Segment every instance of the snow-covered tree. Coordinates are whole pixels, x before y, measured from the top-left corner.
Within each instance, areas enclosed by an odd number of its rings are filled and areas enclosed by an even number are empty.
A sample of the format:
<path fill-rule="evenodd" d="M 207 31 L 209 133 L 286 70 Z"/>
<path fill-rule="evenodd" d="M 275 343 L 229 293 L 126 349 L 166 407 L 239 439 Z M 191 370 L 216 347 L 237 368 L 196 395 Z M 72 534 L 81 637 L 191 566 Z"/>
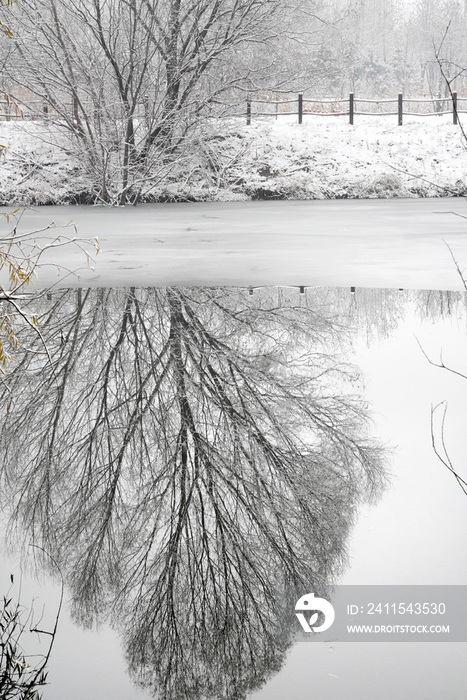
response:
<path fill-rule="evenodd" d="M 63 147 L 75 149 L 89 181 L 89 197 L 97 201 L 122 203 L 138 200 L 173 162 L 186 154 L 188 136 L 206 115 L 207 107 L 219 103 L 221 95 L 231 95 L 236 84 L 246 85 L 251 65 L 239 70 L 233 59 L 235 52 L 242 53 L 249 44 L 267 39 L 271 32 L 271 24 L 279 0 L 84 0 L 25 0 L 10 13 L 17 54 L 11 62 L 9 72 L 12 83 L 25 86 L 41 99 L 57 117 L 56 126 L 70 136 Z"/>

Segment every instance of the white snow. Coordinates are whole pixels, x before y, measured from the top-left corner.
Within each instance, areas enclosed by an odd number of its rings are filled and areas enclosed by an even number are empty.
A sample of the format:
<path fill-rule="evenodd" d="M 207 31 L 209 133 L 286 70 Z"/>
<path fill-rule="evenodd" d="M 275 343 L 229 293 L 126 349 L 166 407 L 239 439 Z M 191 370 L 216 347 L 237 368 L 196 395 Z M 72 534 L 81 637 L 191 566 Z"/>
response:
<path fill-rule="evenodd" d="M 460 195 L 467 194 L 467 154 L 460 128 L 452 124 L 452 116 L 406 117 L 403 126 L 397 126 L 397 117 L 365 117 L 356 115 L 354 126 L 348 125 L 347 117 L 304 115 L 304 124 L 298 125 L 296 117 L 281 116 L 277 119 L 255 120 L 248 126 L 241 119 L 212 122 L 206 126 L 204 138 L 196 145 L 190 145 L 190 157 L 181 161 L 147 195 L 148 201 L 226 201 L 264 198 L 293 199 L 424 197 Z M 1 204 L 26 204 L 69 203 L 88 187 L 81 171 L 78 157 L 55 145 L 61 141 L 55 127 L 38 121 L 1 122 L 0 143 L 3 147 L 0 180 Z"/>

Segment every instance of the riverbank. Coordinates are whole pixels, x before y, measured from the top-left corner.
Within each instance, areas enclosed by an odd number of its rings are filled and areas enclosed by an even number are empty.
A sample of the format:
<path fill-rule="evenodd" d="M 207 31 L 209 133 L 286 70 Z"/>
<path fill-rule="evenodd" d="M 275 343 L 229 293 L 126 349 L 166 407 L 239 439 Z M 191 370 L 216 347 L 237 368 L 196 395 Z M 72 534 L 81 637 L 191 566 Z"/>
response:
<path fill-rule="evenodd" d="M 172 165 L 142 191 L 142 201 L 151 202 L 275 200 L 280 199 L 324 199 L 407 198 L 467 195 L 467 153 L 459 127 L 454 126 L 449 115 L 428 117 L 408 118 L 402 127 L 396 126 L 394 117 L 358 117 L 354 126 L 348 124 L 345 117 L 323 117 L 306 115 L 304 124 L 298 125 L 293 117 L 257 122 L 247 126 L 240 120 L 217 122 L 209 127 L 204 138 L 191 148 L 190 155 Z M 0 173 L 0 205 L 30 205 L 88 203 L 92 197 L 88 180 L 77 155 L 73 154 L 53 126 L 38 122 L 18 122 L 0 123 L 1 162 Z"/>

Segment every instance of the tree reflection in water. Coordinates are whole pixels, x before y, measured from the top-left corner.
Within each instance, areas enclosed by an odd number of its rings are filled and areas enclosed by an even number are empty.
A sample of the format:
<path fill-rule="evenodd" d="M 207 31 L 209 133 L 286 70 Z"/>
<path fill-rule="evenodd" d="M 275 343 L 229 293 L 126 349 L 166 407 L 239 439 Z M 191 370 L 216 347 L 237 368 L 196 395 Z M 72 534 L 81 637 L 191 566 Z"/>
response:
<path fill-rule="evenodd" d="M 357 370 L 341 363 L 335 351 L 347 332 L 319 309 L 319 295 L 308 294 L 308 304 L 299 305 L 276 290 L 248 296 L 246 290 L 169 288 L 140 290 L 70 290 L 53 293 L 40 312 L 41 335 L 23 339 L 24 352 L 3 385 L 0 447 L 3 455 L 2 491 L 12 508 L 11 535 L 40 545 L 58 561 L 71 591 L 76 619 L 87 625 L 107 617 L 122 634 L 132 676 L 158 698 L 242 698 L 280 668 L 297 622 L 293 614 L 295 600 L 309 590 L 322 595 L 344 562 L 346 537 L 359 501 L 376 496 L 384 481 L 380 450 L 366 438 L 366 420 L 361 401 L 348 391 Z"/>

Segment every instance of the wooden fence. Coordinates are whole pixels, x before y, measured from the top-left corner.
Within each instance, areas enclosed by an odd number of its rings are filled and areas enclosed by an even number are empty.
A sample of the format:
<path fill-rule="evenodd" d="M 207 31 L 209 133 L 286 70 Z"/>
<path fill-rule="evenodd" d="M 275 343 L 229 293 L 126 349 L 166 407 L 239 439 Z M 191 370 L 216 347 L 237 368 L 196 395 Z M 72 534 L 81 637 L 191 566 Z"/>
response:
<path fill-rule="evenodd" d="M 250 125 L 253 117 L 274 117 L 296 115 L 298 119 L 298 124 L 302 124 L 304 115 L 325 116 L 348 116 L 349 123 L 353 125 L 356 116 L 397 116 L 399 126 L 403 126 L 403 116 L 428 116 L 452 114 L 454 124 L 458 124 L 458 115 L 467 112 L 458 108 L 461 101 L 467 102 L 467 98 L 458 97 L 457 92 L 453 92 L 450 97 L 422 98 L 406 98 L 400 92 L 396 98 L 384 99 L 378 99 L 356 98 L 354 93 L 350 93 L 348 98 L 332 100 L 328 99 L 312 99 L 304 98 L 302 93 L 298 93 L 297 98 L 285 100 L 269 100 L 257 99 L 252 96 L 247 97 L 246 110 L 246 122 Z M 432 111 L 414 111 L 414 105 L 427 105 L 432 104 Z M 357 105 L 376 105 L 377 109 L 370 111 L 359 109 Z M 254 109 L 254 105 L 268 105 L 271 109 L 264 111 Z M 395 105 L 392 110 L 388 111 L 386 105 Z"/>
<path fill-rule="evenodd" d="M 457 92 L 453 92 L 449 97 L 421 98 L 404 97 L 401 92 L 395 98 L 385 99 L 356 98 L 353 92 L 345 99 L 305 99 L 302 92 L 292 99 L 263 99 L 249 95 L 246 104 L 246 123 L 250 125 L 254 117 L 269 117 L 296 116 L 301 125 L 305 116 L 348 116 L 349 123 L 353 125 L 356 117 L 363 116 L 397 116 L 398 125 L 403 125 L 403 116 L 428 116 L 452 114 L 453 123 L 458 124 L 458 115 L 467 113 L 467 110 L 460 109 L 460 103 L 467 102 L 467 97 L 458 97 Z M 56 116 L 52 107 L 45 102 L 34 100 L 29 102 L 15 101 L 5 96 L 0 101 L 0 120 L 41 120 Z M 76 105 L 63 105 L 66 111 L 73 115 Z M 422 111 L 426 105 L 431 105 L 431 111 Z M 237 113 L 229 116 L 243 116 Z"/>
<path fill-rule="evenodd" d="M 45 101 L 33 100 L 27 102 L 16 100 L 5 95 L 6 96 L 0 97 L 0 121 L 35 120 L 44 119 L 55 112 Z M 70 110 L 72 109 L 72 105 L 70 105 Z"/>

